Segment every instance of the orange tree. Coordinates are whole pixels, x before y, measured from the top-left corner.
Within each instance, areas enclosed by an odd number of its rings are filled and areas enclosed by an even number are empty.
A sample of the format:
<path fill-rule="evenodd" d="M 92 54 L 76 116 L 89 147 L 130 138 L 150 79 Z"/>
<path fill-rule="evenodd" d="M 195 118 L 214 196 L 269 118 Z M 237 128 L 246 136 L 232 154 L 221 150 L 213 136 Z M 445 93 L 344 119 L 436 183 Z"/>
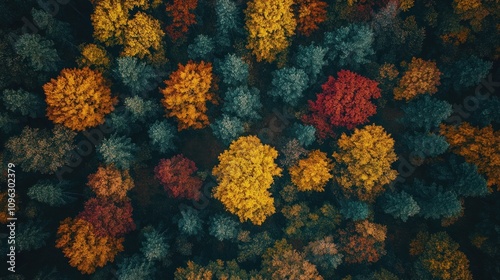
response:
<path fill-rule="evenodd" d="M 276 55 L 288 48 L 290 37 L 294 35 L 296 25 L 296 21 L 294 17 L 292 8 L 293 0 L 270 1 L 266 0 L 253 0 L 248 3 L 245 11 L 246 19 L 246 29 L 248 32 L 248 41 L 247 48 L 251 49 L 258 62 L 264 60 L 268 62 L 272 62 L 276 59 Z"/>
<path fill-rule="evenodd" d="M 311 33 L 319 28 L 318 24 L 319 24 L 325 21 L 327 17 L 327 13 L 326 9 L 328 5 L 327 3 L 319 0 L 297 0 L 295 4 L 298 4 L 297 21 L 297 28 L 299 33 L 307 36 L 311 35 Z"/>
<path fill-rule="evenodd" d="M 113 165 L 109 165 L 107 166 L 100 166 L 96 172 L 88 176 L 88 181 L 87 185 L 96 193 L 98 197 L 109 198 L 118 201 L 125 200 L 127 195 L 127 191 L 134 187 L 134 183 L 132 179 L 129 174 L 129 170 L 122 171 L 118 169 Z"/>
<path fill-rule="evenodd" d="M 162 102 L 167 110 L 167 117 L 175 117 L 178 121 L 178 130 L 190 128 L 199 129 L 204 127 L 210 123 L 206 114 L 207 109 L 206 102 L 210 101 L 215 104 L 216 103 L 214 94 L 210 92 L 212 84 L 212 67 L 211 63 L 189 61 L 185 66 L 180 64 L 178 70 L 170 74 L 169 80 L 165 80 L 166 88 L 160 90 L 164 97 Z"/>
<path fill-rule="evenodd" d="M 278 155 L 277 151 L 269 145 L 263 145 L 256 136 L 242 136 L 233 142 L 228 149 L 219 155 L 219 164 L 215 166 L 212 172 L 217 178 L 218 186 L 214 188 L 213 193 L 214 198 L 219 199 L 228 211 L 238 216 L 241 222 L 249 220 L 254 224 L 261 225 L 268 216 L 272 215 L 275 211 L 274 200 L 268 190 L 273 182 L 273 176 L 280 176 L 282 170 L 274 162 Z"/>
<path fill-rule="evenodd" d="M 377 262 L 381 256 L 385 254 L 385 242 L 387 230 L 386 226 L 366 221 L 359 222 L 349 226 L 345 229 L 339 230 L 339 237 L 341 246 L 341 250 L 344 255 L 344 261 L 347 263 L 358 263 L 369 262 L 367 263 Z"/>
<path fill-rule="evenodd" d="M 43 87 L 46 97 L 47 109 L 47 115 L 50 120 L 57 124 L 61 124 L 73 130 L 82 131 L 88 128 L 97 126 L 104 123 L 104 116 L 114 110 L 114 106 L 117 102 L 117 98 L 111 96 L 111 91 L 108 83 L 100 72 L 99 72 L 86 67 L 82 69 L 63 69 L 58 77 L 45 84 Z"/>
<path fill-rule="evenodd" d="M 337 182 L 347 194 L 355 193 L 362 200 L 372 200 L 383 191 L 383 186 L 394 180 L 398 174 L 396 170 L 391 169 L 391 164 L 398 159 L 394 151 L 394 141 L 389 134 L 386 133 L 383 127 L 373 124 L 360 129 L 356 129 L 350 137 L 343 133 L 338 141 L 339 151 L 332 153 L 336 163 L 337 176 L 335 177 Z"/>
<path fill-rule="evenodd" d="M 441 73 L 437 67 L 435 62 L 431 61 L 426 61 L 422 59 L 414 57 L 408 67 L 400 81 L 398 86 L 394 90 L 394 100 L 404 100 L 408 101 L 414 98 L 418 95 L 427 93 L 432 94 L 436 93 L 440 84 L 440 79 Z"/>
<path fill-rule="evenodd" d="M 487 183 L 488 187 L 497 186 L 497 190 L 500 190 L 500 131 L 494 131 L 491 125 L 483 128 L 472 127 L 469 123 L 465 122 L 457 127 L 443 124 L 440 126 L 442 134 L 450 145 L 453 152 L 464 157 L 467 162 L 474 164 L 478 167 L 478 171 L 487 177 Z"/>
<path fill-rule="evenodd" d="M 185 36 L 188 31 L 190 26 L 196 23 L 195 15 L 191 11 L 196 9 L 198 2 L 197 0 L 174 0 L 172 4 L 168 3 L 166 6 L 166 10 L 171 18 L 172 22 L 166 27 L 166 31 L 170 38 L 175 41 Z"/>
<path fill-rule="evenodd" d="M 331 161 L 324 152 L 317 150 L 310 152 L 307 158 L 299 160 L 297 164 L 291 167 L 289 171 L 291 178 L 293 184 L 297 186 L 300 191 L 310 191 L 312 190 L 322 192 L 326 184 L 333 176 L 330 174 L 332 166 Z"/>
<path fill-rule="evenodd" d="M 122 244 L 124 238 L 114 238 L 106 236 L 95 236 L 92 224 L 82 219 L 75 219 L 67 218 L 61 222 L 57 232 L 56 248 L 60 248 L 69 260 L 69 264 L 85 274 L 92 274 L 98 267 L 102 267 L 108 263 L 113 261 L 115 256 L 124 249 Z"/>
<path fill-rule="evenodd" d="M 459 244 L 453 241 L 446 232 L 440 232 L 430 235 L 426 233 L 419 233 L 415 239 L 410 243 L 410 254 L 420 257 L 417 259 L 425 269 L 436 279 L 451 280 L 473 280 L 472 275 L 469 269 L 469 261 L 464 253 L 459 250 Z"/>

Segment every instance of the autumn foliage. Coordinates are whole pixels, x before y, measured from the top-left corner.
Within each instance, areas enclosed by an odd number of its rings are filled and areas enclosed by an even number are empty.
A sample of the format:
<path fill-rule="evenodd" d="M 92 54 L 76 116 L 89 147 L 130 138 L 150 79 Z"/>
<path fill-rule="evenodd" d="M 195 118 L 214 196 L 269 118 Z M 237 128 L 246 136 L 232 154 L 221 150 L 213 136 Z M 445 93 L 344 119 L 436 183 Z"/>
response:
<path fill-rule="evenodd" d="M 174 0 L 172 4 L 168 3 L 166 6 L 166 10 L 170 17 L 173 22 L 166 27 L 166 31 L 170 38 L 175 41 L 183 37 L 188 31 L 190 26 L 196 23 L 195 15 L 191 12 L 197 7 L 198 1 L 196 0 Z"/>
<path fill-rule="evenodd" d="M 327 17 L 327 13 L 326 9 L 328 5 L 327 3 L 319 0 L 297 0 L 295 4 L 298 4 L 297 19 L 297 29 L 300 34 L 307 36 L 311 35 L 311 33 L 319 28 L 318 24 L 320 24 L 325 21 Z"/>
<path fill-rule="evenodd" d="M 194 175 L 193 174 L 198 170 L 194 162 L 186 158 L 182 155 L 177 155 L 169 159 L 162 159 L 159 164 L 155 167 L 155 178 L 160 181 L 169 195 L 175 198 L 184 198 L 198 200 L 201 194 L 200 189 L 202 185 L 202 180 Z"/>
<path fill-rule="evenodd" d="M 273 176 L 280 176 L 282 170 L 274 162 L 278 155 L 277 151 L 270 146 L 262 144 L 256 136 L 245 136 L 239 138 L 232 143 L 228 149 L 219 155 L 219 163 L 212 171 L 213 175 L 217 177 L 218 185 L 213 191 L 214 198 L 219 199 L 228 211 L 238 216 L 241 222 L 249 220 L 254 224 L 261 225 L 265 220 L 269 216 L 275 212 L 274 201 L 269 190 L 273 181 Z"/>
<path fill-rule="evenodd" d="M 60 248 L 69 260 L 69 264 L 85 274 L 92 274 L 98 267 L 102 267 L 108 263 L 113 261 L 115 256 L 120 252 L 124 250 L 123 245 L 123 238 L 117 238 L 106 236 L 98 236 L 94 233 L 94 229 L 91 223 L 82 219 L 74 219 L 68 218 L 61 222 L 57 232 L 56 248 Z"/>
<path fill-rule="evenodd" d="M 73 130 L 81 131 L 104 123 L 104 117 L 113 110 L 117 101 L 116 97 L 112 97 L 108 82 L 104 78 L 100 72 L 99 72 L 86 67 L 82 69 L 63 69 L 58 77 L 45 84 L 43 87 L 46 97 L 47 109 L 47 115 L 50 120 L 57 124 L 61 124 Z"/>
<path fill-rule="evenodd" d="M 374 223 L 364 220 L 355 224 L 354 227 L 350 227 L 346 230 L 339 230 L 341 249 L 344 254 L 344 261 L 348 263 L 359 263 L 368 262 L 370 263 L 377 262 L 381 256 L 385 254 L 385 247 L 384 242 L 386 238 L 386 234 L 387 230 L 386 226 Z"/>
<path fill-rule="evenodd" d="M 440 133 L 444 136 L 450 145 L 453 152 L 464 157 L 467 162 L 474 164 L 478 167 L 478 171 L 486 176 L 487 180 L 487 185 L 490 187 L 496 185 L 498 190 L 500 190 L 500 131 L 494 131 L 491 125 L 483 128 L 474 127 L 467 122 L 463 122 L 460 126 L 456 127 L 442 124 Z"/>
<path fill-rule="evenodd" d="M 389 134 L 386 133 L 383 127 L 373 124 L 360 129 L 356 129 L 350 137 L 343 133 L 338 141 L 339 151 L 333 153 L 338 172 L 335 178 L 337 182 L 348 194 L 355 193 L 362 200 L 372 200 L 385 189 L 382 187 L 395 179 L 398 174 L 396 170 L 391 169 L 391 164 L 398 159 L 394 151 L 394 141 Z"/>
<path fill-rule="evenodd" d="M 160 90 L 164 97 L 162 102 L 167 110 L 167 117 L 175 117 L 178 121 L 178 129 L 181 130 L 189 128 L 199 129 L 204 127 L 209 124 L 208 118 L 206 114 L 207 109 L 206 102 L 209 101 L 216 104 L 214 94 L 210 92 L 212 84 L 212 64 L 203 62 L 197 63 L 190 61 L 185 65 L 179 64 L 179 68 L 176 72 L 171 73 L 169 79 L 165 81 L 166 88 Z"/>
<path fill-rule="evenodd" d="M 377 82 L 347 70 L 342 70 L 337 73 L 338 78 L 330 77 L 326 83 L 322 85 L 323 92 L 317 95 L 317 101 L 309 101 L 309 108 L 312 114 L 303 117 L 304 122 L 315 126 L 319 137 L 324 139 L 328 136 L 334 136 L 333 129 L 335 126 L 346 127 L 351 130 L 357 125 L 368 122 L 368 118 L 376 113 L 376 106 L 370 101 L 381 97 L 381 93 Z"/>
<path fill-rule="evenodd" d="M 263 61 L 272 62 L 276 59 L 276 55 L 287 49 L 290 43 L 290 37 L 294 35 L 297 24 L 292 10 L 293 0 L 270 1 L 266 0 L 253 0 L 248 3 L 245 11 L 246 19 L 245 25 L 249 34 L 247 48 L 252 50 L 252 52 L 256 57 L 257 61 Z"/>
<path fill-rule="evenodd" d="M 87 185 L 96 193 L 98 197 L 107 198 L 119 201 L 125 199 L 128 191 L 134 187 L 134 183 L 132 179 L 129 174 L 129 170 L 122 171 L 118 169 L 113 165 L 106 166 L 100 166 L 96 172 L 88 176 L 88 181 Z"/>
<path fill-rule="evenodd" d="M 331 171 L 333 166 L 330 160 L 325 153 L 318 150 L 310 152 L 307 158 L 299 160 L 297 164 L 291 167 L 289 170 L 292 182 L 301 191 L 317 191 L 322 192 L 327 182 L 332 178 Z"/>
<path fill-rule="evenodd" d="M 105 236 L 114 237 L 120 237 L 129 232 L 135 229 L 135 224 L 132 218 L 132 206 L 129 201 L 115 202 L 111 200 L 103 198 L 90 198 L 85 204 L 84 209 L 77 217 L 77 219 L 82 219 L 92 224 L 95 235 L 101 237 Z"/>
<path fill-rule="evenodd" d="M 394 89 L 394 100 L 404 100 L 408 101 L 421 94 L 433 94 L 437 92 L 440 84 L 440 79 L 441 73 L 437 67 L 435 62 L 431 61 L 426 61 L 422 59 L 414 57 L 400 81 L 398 87 Z"/>

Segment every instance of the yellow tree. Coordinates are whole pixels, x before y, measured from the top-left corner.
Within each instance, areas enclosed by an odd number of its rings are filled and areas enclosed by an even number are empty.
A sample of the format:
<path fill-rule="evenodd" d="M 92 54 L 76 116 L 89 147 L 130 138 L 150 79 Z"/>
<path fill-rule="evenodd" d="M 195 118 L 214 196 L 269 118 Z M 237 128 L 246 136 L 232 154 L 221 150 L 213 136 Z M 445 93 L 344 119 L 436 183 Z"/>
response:
<path fill-rule="evenodd" d="M 136 56 L 140 58 L 149 57 L 151 56 L 151 49 L 157 52 L 162 50 L 162 39 L 165 33 L 163 32 L 159 21 L 148 15 L 142 12 L 138 12 L 132 19 L 127 22 L 127 27 L 124 32 L 124 49 L 122 53 L 123 56 Z"/>
<path fill-rule="evenodd" d="M 114 106 L 117 102 L 117 98 L 111 96 L 111 91 L 108 83 L 99 71 L 85 67 L 82 69 L 63 69 L 58 77 L 45 84 L 43 87 L 46 97 L 47 109 L 47 115 L 50 120 L 57 124 L 61 124 L 73 130 L 80 131 L 103 124 L 105 115 L 113 111 Z"/>
<path fill-rule="evenodd" d="M 129 19 L 130 5 L 127 5 L 126 1 L 120 0 L 101 0 L 96 3 L 93 14 L 91 15 L 91 19 L 94 30 L 94 38 L 108 46 L 119 45 L 123 45 L 125 38 L 125 32 L 128 20 Z"/>
<path fill-rule="evenodd" d="M 215 104 L 214 94 L 210 92 L 212 84 L 212 67 L 211 63 L 206 63 L 202 61 L 199 63 L 189 61 L 185 66 L 180 64 L 178 70 L 170 74 L 169 80 L 165 80 L 166 88 L 160 90 L 164 97 L 162 102 L 167 110 L 167 117 L 175 117 L 178 121 L 178 130 L 190 128 L 199 129 L 204 127 L 209 124 L 208 118 L 206 114 L 207 109 L 206 102 L 210 101 Z"/>
<path fill-rule="evenodd" d="M 299 160 L 297 164 L 291 167 L 289 170 L 292 182 L 301 191 L 316 191 L 323 192 L 326 184 L 333 177 L 330 173 L 332 168 L 332 163 L 325 153 L 318 150 L 310 152 L 307 158 Z"/>
<path fill-rule="evenodd" d="M 126 199 L 127 195 L 127 191 L 134 187 L 134 183 L 130 175 L 128 170 L 122 171 L 117 168 L 113 165 L 109 165 L 107 166 L 100 166 L 96 172 L 88 176 L 88 180 L 87 185 L 95 192 L 98 197 L 110 198 L 114 200 L 119 201 Z"/>
<path fill-rule="evenodd" d="M 254 0 L 249 2 L 245 11 L 246 19 L 246 28 L 248 32 L 248 41 L 247 48 L 251 49 L 259 62 L 263 60 L 270 62 L 275 60 L 277 54 L 287 49 L 289 45 L 290 37 L 294 35 L 295 29 L 297 24 L 292 10 L 293 0 L 270 1 L 268 0 Z"/>
<path fill-rule="evenodd" d="M 61 222 L 57 232 L 56 248 L 60 248 L 69 260 L 69 264 L 85 274 L 90 274 L 94 272 L 97 267 L 102 267 L 107 263 L 113 261 L 115 256 L 124 249 L 122 244 L 124 240 L 123 238 L 114 238 L 106 236 L 95 236 L 92 224 L 82 219 L 74 219 L 68 218 Z"/>
<path fill-rule="evenodd" d="M 103 71 L 108 68 L 110 64 L 110 60 L 106 51 L 103 47 L 95 44 L 85 44 L 80 47 L 81 51 L 81 57 L 77 61 L 78 66 L 82 68 L 84 67 L 88 67 L 92 69 L 97 69 Z"/>
<path fill-rule="evenodd" d="M 491 125 L 483 128 L 472 127 L 468 122 L 464 122 L 458 127 L 442 124 L 440 133 L 444 136 L 450 145 L 453 152 L 464 157 L 467 162 L 474 164 L 478 167 L 478 171 L 486 176 L 487 180 L 487 185 L 491 188 L 494 184 L 500 192 L 500 131 L 494 131 Z"/>
<path fill-rule="evenodd" d="M 418 95 L 427 93 L 432 94 L 436 93 L 440 84 L 440 79 L 441 73 L 437 67 L 435 62 L 431 61 L 426 61 L 422 59 L 414 57 L 400 81 L 398 87 L 394 89 L 394 100 L 404 100 L 408 101 L 414 98 Z"/>
<path fill-rule="evenodd" d="M 232 142 L 228 150 L 219 155 L 219 163 L 212 171 L 213 175 L 217 177 L 218 185 L 213 191 L 214 198 L 219 199 L 228 211 L 238 216 L 241 222 L 249 220 L 254 224 L 261 225 L 267 217 L 275 213 L 274 199 L 268 190 L 273 182 L 273 176 L 281 176 L 281 169 L 274 162 L 278 155 L 277 151 L 272 147 L 268 145 L 263 145 L 256 136 L 243 136 Z"/>
<path fill-rule="evenodd" d="M 372 200 L 383 191 L 383 186 L 394 180 L 398 174 L 396 170 L 391 169 L 391 164 L 398 159 L 394 151 L 394 141 L 389 134 L 386 133 L 383 127 L 373 124 L 360 129 L 356 129 L 350 137 L 343 133 L 338 141 L 339 151 L 333 153 L 337 169 L 336 180 L 347 194 L 355 193 L 362 200 Z"/>

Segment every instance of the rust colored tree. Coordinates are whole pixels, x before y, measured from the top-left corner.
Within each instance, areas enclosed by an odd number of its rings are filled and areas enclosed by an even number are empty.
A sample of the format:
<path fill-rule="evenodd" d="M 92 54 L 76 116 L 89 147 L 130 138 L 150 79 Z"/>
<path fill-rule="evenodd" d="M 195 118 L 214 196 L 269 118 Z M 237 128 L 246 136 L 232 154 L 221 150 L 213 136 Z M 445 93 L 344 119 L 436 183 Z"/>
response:
<path fill-rule="evenodd" d="M 319 0 L 297 0 L 295 4 L 298 4 L 297 18 L 297 28 L 299 33 L 307 36 L 311 35 L 311 33 L 319 28 L 318 24 L 320 24 L 325 21 L 327 17 L 327 13 L 326 9 L 328 5 L 327 3 Z"/>
<path fill-rule="evenodd" d="M 88 181 L 87 185 L 96 193 L 98 197 L 108 198 L 119 201 L 125 199 L 128 191 L 134 187 L 134 183 L 132 179 L 129 174 L 129 170 L 122 171 L 118 169 L 112 165 L 106 166 L 100 166 L 96 172 L 88 176 Z"/>
<path fill-rule="evenodd" d="M 185 36 L 188 31 L 190 26 L 196 23 L 195 15 L 191 12 L 197 7 L 198 1 L 196 0 L 174 0 L 172 4 L 168 3 L 166 6 L 166 10 L 171 18 L 172 22 L 166 28 L 166 32 L 173 42 Z"/>
<path fill-rule="evenodd" d="M 198 170 L 194 162 L 186 158 L 182 155 L 177 155 L 169 159 L 161 159 L 159 164 L 154 169 L 156 179 L 160 181 L 169 195 L 175 198 L 184 198 L 196 200 L 199 200 L 201 194 L 200 190 L 202 185 L 202 180 L 193 174 Z"/>
<path fill-rule="evenodd" d="M 309 101 L 309 108 L 312 114 L 303 117 L 303 121 L 316 127 L 318 136 L 323 139 L 329 136 L 334 136 L 333 127 L 346 127 L 352 130 L 355 126 L 368 122 L 368 118 L 376 113 L 376 106 L 370 101 L 381 97 L 381 93 L 377 82 L 347 70 L 342 70 L 337 73 L 338 78 L 330 77 L 326 83 L 322 85 L 322 93 L 317 94 L 317 101 Z"/>
<path fill-rule="evenodd" d="M 370 263 L 377 262 L 385 253 L 385 246 L 384 242 L 386 237 L 386 232 L 387 230 L 385 226 L 369 222 L 366 220 L 349 226 L 347 230 L 339 230 L 339 237 L 341 246 L 341 250 L 344 255 L 344 261 L 347 263 Z"/>

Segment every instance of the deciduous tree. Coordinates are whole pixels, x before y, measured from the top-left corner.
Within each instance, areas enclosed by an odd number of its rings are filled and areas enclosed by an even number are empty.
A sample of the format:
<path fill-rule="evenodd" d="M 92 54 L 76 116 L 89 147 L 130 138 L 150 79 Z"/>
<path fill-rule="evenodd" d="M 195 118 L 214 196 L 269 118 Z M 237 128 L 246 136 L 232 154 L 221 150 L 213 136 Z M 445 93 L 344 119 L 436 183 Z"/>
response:
<path fill-rule="evenodd" d="M 413 57 L 402 77 L 399 82 L 398 87 L 394 89 L 394 100 L 404 100 L 408 101 L 422 94 L 433 94 L 437 92 L 440 81 L 441 73 L 437 67 L 435 62 Z"/>
<path fill-rule="evenodd" d="M 188 199 L 199 200 L 201 194 L 200 190 L 202 185 L 202 180 L 194 174 L 198 170 L 194 162 L 186 158 L 182 155 L 177 155 L 169 159 L 161 159 L 159 164 L 154 169 L 156 179 L 159 180 L 164 187 L 165 191 L 171 196 L 175 198 L 184 198 Z"/>
<path fill-rule="evenodd" d="M 127 191 L 134 187 L 134 183 L 127 170 L 122 171 L 118 169 L 113 165 L 108 165 L 106 166 L 100 166 L 95 173 L 89 175 L 87 185 L 95 192 L 98 197 L 114 199 L 115 200 L 120 201 L 125 199 L 127 195 Z"/>
<path fill-rule="evenodd" d="M 315 150 L 310 152 L 307 158 L 299 160 L 297 165 L 292 166 L 289 170 L 292 183 L 297 186 L 300 191 L 316 191 L 323 192 L 328 181 L 333 177 L 331 174 L 331 170 L 333 166 L 330 160 L 325 153 L 319 150 Z"/>
<path fill-rule="evenodd" d="M 192 11 L 196 9 L 199 0 L 174 0 L 173 3 L 168 3 L 166 6 L 166 10 L 171 19 L 172 22 L 166 27 L 166 31 L 170 38 L 174 41 L 184 37 L 188 31 L 191 25 L 196 24 L 196 20 L 195 15 Z"/>
<path fill-rule="evenodd" d="M 142 12 L 137 12 L 132 19 L 128 20 L 126 29 L 124 31 L 124 41 L 123 43 L 124 47 L 122 53 L 123 56 L 135 56 L 141 58 L 146 57 L 150 59 L 157 53 L 161 53 L 163 51 L 162 40 L 164 33 L 161 28 L 161 25 L 159 21 L 151 16 Z"/>
<path fill-rule="evenodd" d="M 131 231 L 135 230 L 135 224 L 132 218 L 132 204 L 128 201 L 115 201 L 100 197 L 102 198 L 92 198 L 85 202 L 84 209 L 77 217 L 77 219 L 82 219 L 92 224 L 93 228 L 93 233 L 97 236 L 101 237 L 105 236 L 116 237 L 121 237 Z"/>
<path fill-rule="evenodd" d="M 318 25 L 325 21 L 327 17 L 327 3 L 319 0 L 299 0 L 294 3 L 298 5 L 297 29 L 299 33 L 309 37 L 313 31 L 319 29 Z"/>

